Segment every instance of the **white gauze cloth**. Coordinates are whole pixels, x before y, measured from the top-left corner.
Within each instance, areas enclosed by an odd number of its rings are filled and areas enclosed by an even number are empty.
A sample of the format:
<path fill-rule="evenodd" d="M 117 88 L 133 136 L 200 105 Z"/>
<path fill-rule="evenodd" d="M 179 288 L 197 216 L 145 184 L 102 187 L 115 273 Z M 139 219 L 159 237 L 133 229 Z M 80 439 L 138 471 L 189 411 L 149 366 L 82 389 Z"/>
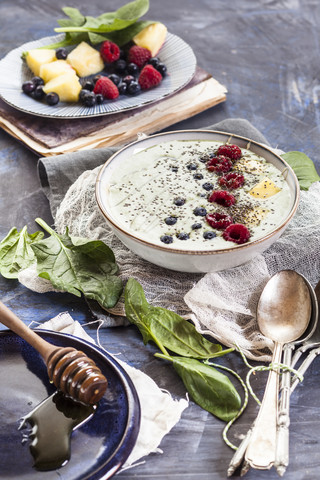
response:
<path fill-rule="evenodd" d="M 270 276 L 282 269 L 293 269 L 304 275 L 314 286 L 320 278 L 320 182 L 314 183 L 308 191 L 301 191 L 301 199 L 297 213 L 280 239 L 266 251 L 247 264 L 221 272 L 203 275 L 174 272 L 156 266 L 140 258 L 127 249 L 114 235 L 100 212 L 95 199 L 95 181 L 100 167 L 93 170 L 85 171 L 69 189 L 58 210 L 55 220 L 56 230 L 62 234 L 68 225 L 71 235 L 102 240 L 112 248 L 120 268 L 120 274 L 123 280 L 133 277 L 140 282 L 150 303 L 172 310 L 193 320 L 198 330 L 209 334 L 226 346 L 238 345 L 249 358 L 268 361 L 271 357 L 270 352 L 274 345 L 259 332 L 255 314 L 257 302 L 263 288 Z M 36 271 L 19 273 L 19 281 L 29 288 L 41 292 L 54 289 L 50 283 L 36 277 Z M 108 317 L 106 325 L 117 325 L 123 323 L 123 318 Z M 111 313 L 123 314 L 122 303 L 119 302 L 118 308 Z"/>
<path fill-rule="evenodd" d="M 174 400 L 167 392 L 163 392 L 149 376 L 137 369 L 120 360 L 117 355 L 116 360 L 124 369 L 127 372 L 135 387 L 139 398 L 141 409 L 141 420 L 139 434 L 135 445 L 131 453 L 122 468 L 129 467 L 142 458 L 151 453 L 162 452 L 159 448 L 162 439 L 174 426 L 179 420 L 183 411 L 188 405 L 187 399 Z M 97 343 L 85 332 L 79 322 L 73 320 L 69 313 L 65 312 L 42 324 L 39 328 L 67 333 L 93 343 Z M 104 348 L 100 345 L 98 339 L 99 348 Z"/>

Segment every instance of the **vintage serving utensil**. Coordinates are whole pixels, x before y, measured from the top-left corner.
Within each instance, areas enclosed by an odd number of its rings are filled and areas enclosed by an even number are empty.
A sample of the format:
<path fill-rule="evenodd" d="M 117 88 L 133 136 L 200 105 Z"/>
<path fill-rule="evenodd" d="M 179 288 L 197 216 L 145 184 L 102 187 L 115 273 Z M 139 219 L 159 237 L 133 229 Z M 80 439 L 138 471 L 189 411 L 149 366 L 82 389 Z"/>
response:
<path fill-rule="evenodd" d="M 28 327 L 10 310 L 0 301 L 0 321 L 11 330 L 21 337 L 39 352 L 46 364 L 49 378 L 58 389 L 75 400 L 85 404 L 95 404 L 101 399 L 105 392 L 107 387 L 107 380 L 93 360 L 88 357 L 82 352 L 72 347 L 58 347 L 44 340 Z"/>
<path fill-rule="evenodd" d="M 311 312 L 311 299 L 308 287 L 303 277 L 291 270 L 284 270 L 277 273 L 269 280 L 262 293 L 257 307 L 257 318 L 260 330 L 267 337 L 275 341 L 272 363 L 277 365 L 281 360 L 283 346 L 298 339 L 305 331 L 309 323 Z M 279 375 L 277 369 L 270 370 L 270 372 L 260 410 L 253 429 L 245 455 L 245 460 L 253 469 L 270 469 L 275 461 L 275 453 L 278 409 Z"/>

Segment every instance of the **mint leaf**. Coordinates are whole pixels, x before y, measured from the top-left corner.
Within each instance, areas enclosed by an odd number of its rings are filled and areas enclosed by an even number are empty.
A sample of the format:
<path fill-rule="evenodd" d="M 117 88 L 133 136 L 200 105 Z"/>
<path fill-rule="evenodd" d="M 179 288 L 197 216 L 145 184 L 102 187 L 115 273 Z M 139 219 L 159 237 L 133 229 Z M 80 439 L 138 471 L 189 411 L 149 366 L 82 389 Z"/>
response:
<path fill-rule="evenodd" d="M 294 171 L 298 179 L 301 190 L 308 190 L 311 185 L 315 182 L 320 180 L 320 177 L 317 172 L 313 162 L 308 156 L 301 152 L 297 151 L 293 151 L 285 153 L 281 156 L 291 167 Z"/>
<path fill-rule="evenodd" d="M 103 241 L 74 237 L 70 235 L 67 228 L 65 234 L 59 235 L 53 230 L 41 219 L 36 219 L 37 223 L 48 232 L 50 236 L 37 242 L 32 243 L 31 247 L 37 260 L 37 272 L 39 276 L 48 280 L 52 283 L 55 288 L 80 296 L 82 292 L 87 298 L 96 300 L 103 308 L 111 308 L 117 303 L 122 291 L 122 283 L 119 277 L 116 276 L 118 269 L 113 252 Z"/>
<path fill-rule="evenodd" d="M 18 274 L 21 270 L 26 268 L 35 262 L 35 256 L 31 247 L 32 243 L 41 240 L 44 236 L 42 232 L 37 232 L 33 234 L 28 234 L 26 225 L 19 233 L 16 228 L 12 228 L 8 234 L 0 243 L 0 273 L 6 278 L 13 279 L 18 277 Z"/>

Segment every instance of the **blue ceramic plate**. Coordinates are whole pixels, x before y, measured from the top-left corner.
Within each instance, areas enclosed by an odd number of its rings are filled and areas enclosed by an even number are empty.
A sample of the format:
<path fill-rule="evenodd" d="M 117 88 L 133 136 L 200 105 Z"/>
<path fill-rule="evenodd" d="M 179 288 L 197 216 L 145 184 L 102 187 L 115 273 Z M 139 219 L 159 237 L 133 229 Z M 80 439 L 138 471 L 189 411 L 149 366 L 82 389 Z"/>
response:
<path fill-rule="evenodd" d="M 196 67 L 196 58 L 190 46 L 177 36 L 167 33 L 166 40 L 158 55 L 162 62 L 166 64 L 168 73 L 157 87 L 144 92 L 136 96 L 128 96 L 122 95 L 113 101 L 108 101 L 90 108 L 83 106 L 79 103 L 65 103 L 61 102 L 55 106 L 49 106 L 44 102 L 35 100 L 23 93 L 21 87 L 24 81 L 31 79 L 33 75 L 21 57 L 22 53 L 31 49 L 41 47 L 60 41 L 64 38 L 64 34 L 43 39 L 27 43 L 11 51 L 0 62 L 0 95 L 4 101 L 16 108 L 25 112 L 46 117 L 73 118 L 91 117 L 121 112 L 139 107 L 159 100 L 177 91 L 187 84 L 194 75 Z"/>
<path fill-rule="evenodd" d="M 38 471 L 33 468 L 33 462 L 28 443 L 22 443 L 22 431 L 18 430 L 19 420 L 55 391 L 54 386 L 49 383 L 44 363 L 38 353 L 22 339 L 10 332 L 0 332 L 0 383 L 1 387 L 0 404 L 0 440 L 1 460 L 0 479 L 38 480 L 55 480 L 59 477 L 68 480 L 106 480 L 115 474 L 128 457 L 134 446 L 138 434 L 140 422 L 140 410 L 139 401 L 134 387 L 128 375 L 114 359 L 102 350 L 70 335 L 42 330 L 38 332 L 41 337 L 53 344 L 64 347 L 71 346 L 82 351 L 94 360 L 108 380 L 108 388 L 95 413 L 89 421 L 72 433 L 71 446 L 71 457 L 68 463 L 57 471 Z"/>

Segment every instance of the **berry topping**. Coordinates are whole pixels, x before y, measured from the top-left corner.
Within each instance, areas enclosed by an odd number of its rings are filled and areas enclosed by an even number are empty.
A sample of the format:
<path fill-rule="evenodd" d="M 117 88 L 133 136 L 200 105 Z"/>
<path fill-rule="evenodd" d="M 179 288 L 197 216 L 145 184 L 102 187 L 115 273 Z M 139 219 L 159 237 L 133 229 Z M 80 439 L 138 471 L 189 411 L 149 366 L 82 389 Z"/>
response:
<path fill-rule="evenodd" d="M 167 69 L 166 65 L 164 63 L 160 62 L 159 62 L 157 66 L 156 67 L 156 68 L 158 71 L 162 76 L 163 78 L 166 75 Z"/>
<path fill-rule="evenodd" d="M 44 97 L 45 94 L 43 90 L 43 86 L 41 85 L 37 85 L 33 93 L 33 97 L 36 99 L 40 99 Z"/>
<path fill-rule="evenodd" d="M 91 91 L 86 91 L 88 92 L 84 94 L 81 99 L 83 104 L 87 107 L 92 107 L 97 103 L 96 101 L 96 97 L 95 93 Z"/>
<path fill-rule="evenodd" d="M 119 76 L 116 74 L 110 74 L 108 78 L 117 86 L 118 86 L 121 80 Z"/>
<path fill-rule="evenodd" d="M 104 100 L 104 98 L 102 94 L 98 94 L 94 95 L 96 96 L 96 103 L 98 104 L 102 104 Z"/>
<path fill-rule="evenodd" d="M 221 155 L 219 156 L 215 156 L 209 159 L 206 165 L 208 170 L 217 173 L 225 173 L 229 171 L 232 167 L 232 161 L 227 157 Z"/>
<path fill-rule="evenodd" d="M 185 199 L 181 197 L 177 197 L 174 201 L 174 203 L 176 206 L 180 206 L 184 205 L 186 201 Z"/>
<path fill-rule="evenodd" d="M 93 91 L 95 84 L 92 80 L 86 80 L 82 87 L 82 88 L 86 90 Z"/>
<path fill-rule="evenodd" d="M 135 81 L 133 81 L 127 85 L 127 93 L 130 95 L 136 95 L 140 93 L 141 92 L 141 88 L 139 84 Z"/>
<path fill-rule="evenodd" d="M 222 155 L 227 157 L 233 160 L 237 160 L 241 158 L 242 154 L 241 149 L 236 145 L 230 145 L 224 144 L 226 145 L 221 145 L 218 149 L 216 153 L 218 155 Z"/>
<path fill-rule="evenodd" d="M 177 221 L 177 217 L 170 216 L 165 219 L 165 223 L 168 225 L 174 225 Z"/>
<path fill-rule="evenodd" d="M 142 70 L 139 76 L 138 81 L 142 89 L 145 90 L 152 88 L 158 85 L 162 80 L 162 76 L 152 65 L 148 64 L 142 69 Z"/>
<path fill-rule="evenodd" d="M 203 238 L 207 240 L 208 240 L 212 239 L 216 237 L 216 234 L 214 232 L 210 231 L 207 231 L 203 233 Z"/>
<path fill-rule="evenodd" d="M 245 180 L 243 175 L 237 173 L 233 173 L 231 172 L 219 178 L 218 182 L 221 187 L 225 187 L 229 189 L 235 189 L 239 188 L 243 185 Z"/>
<path fill-rule="evenodd" d="M 250 237 L 250 232 L 246 226 L 238 223 L 239 224 L 233 224 L 229 225 L 223 233 L 223 238 L 227 241 L 231 241 L 238 244 L 242 244 L 247 242 Z"/>
<path fill-rule="evenodd" d="M 153 57 L 149 59 L 148 62 L 150 64 L 156 68 L 159 63 L 160 63 L 160 61 L 158 57 Z"/>
<path fill-rule="evenodd" d="M 207 212 L 205 208 L 203 207 L 196 207 L 193 211 L 194 215 L 199 216 L 206 216 Z"/>
<path fill-rule="evenodd" d="M 59 103 L 60 97 L 59 99 L 59 95 L 54 92 L 51 92 L 46 95 L 46 101 L 48 105 L 53 106 Z"/>
<path fill-rule="evenodd" d="M 133 82 L 135 81 L 135 77 L 131 75 L 125 75 L 127 76 L 123 77 L 122 81 L 127 85 L 128 85 Z"/>
<path fill-rule="evenodd" d="M 68 51 L 63 47 L 61 47 L 57 49 L 55 53 L 57 59 L 62 60 L 60 59 L 64 60 L 66 59 L 68 55 Z"/>
<path fill-rule="evenodd" d="M 171 244 L 173 241 L 173 237 L 169 235 L 164 235 L 160 237 L 161 242 L 165 243 L 166 244 Z"/>
<path fill-rule="evenodd" d="M 196 230 L 202 228 L 202 224 L 200 223 L 195 223 L 191 226 L 192 230 Z"/>
<path fill-rule="evenodd" d="M 189 164 L 187 166 L 188 171 L 189 170 L 196 170 L 197 168 L 197 164 L 193 163 Z"/>
<path fill-rule="evenodd" d="M 209 196 L 208 201 L 210 202 L 214 202 L 220 205 L 225 207 L 229 207 L 235 204 L 235 197 L 230 193 L 226 191 L 215 191 Z"/>
<path fill-rule="evenodd" d="M 31 80 L 36 86 L 40 85 L 44 85 L 44 81 L 41 77 L 37 76 L 33 77 Z"/>
<path fill-rule="evenodd" d="M 117 44 L 116 44 L 108 40 L 103 42 L 100 49 L 100 53 L 103 60 L 107 63 L 112 63 L 116 61 L 120 58 L 120 50 Z"/>
<path fill-rule="evenodd" d="M 133 75 L 138 75 L 139 69 L 139 67 L 134 63 L 129 63 L 127 66 L 127 70 L 128 74 Z"/>
<path fill-rule="evenodd" d="M 104 98 L 111 99 L 115 99 L 119 96 L 119 92 L 117 87 L 109 78 L 105 77 L 100 77 L 102 78 L 99 78 L 95 85 L 94 89 L 94 93 L 97 94 L 102 94 Z"/>
<path fill-rule="evenodd" d="M 120 59 L 115 62 L 114 67 L 115 71 L 120 74 L 124 73 L 126 71 L 127 65 L 126 61 L 124 59 Z"/>
<path fill-rule="evenodd" d="M 31 81 L 27 81 L 22 84 L 22 88 L 23 92 L 27 94 L 31 94 L 35 89 L 36 85 Z"/>
<path fill-rule="evenodd" d="M 142 68 L 148 61 L 151 57 L 151 52 L 147 49 L 143 47 L 137 45 L 133 45 L 130 49 L 128 53 L 128 59 L 129 63 L 134 63 L 140 68 Z"/>
<path fill-rule="evenodd" d="M 195 173 L 193 176 L 193 178 L 197 180 L 201 180 L 203 179 L 203 175 L 200 173 Z"/>
<path fill-rule="evenodd" d="M 214 187 L 214 185 L 213 184 L 209 182 L 205 182 L 202 186 L 206 191 L 209 191 L 213 189 Z"/>
<path fill-rule="evenodd" d="M 177 238 L 180 240 L 188 240 L 189 238 L 189 234 L 188 234 L 184 232 L 181 232 L 177 234 Z"/>
<path fill-rule="evenodd" d="M 232 217 L 228 215 L 216 212 L 211 214 L 206 215 L 206 220 L 207 222 L 211 227 L 219 230 L 223 230 L 234 222 Z"/>

